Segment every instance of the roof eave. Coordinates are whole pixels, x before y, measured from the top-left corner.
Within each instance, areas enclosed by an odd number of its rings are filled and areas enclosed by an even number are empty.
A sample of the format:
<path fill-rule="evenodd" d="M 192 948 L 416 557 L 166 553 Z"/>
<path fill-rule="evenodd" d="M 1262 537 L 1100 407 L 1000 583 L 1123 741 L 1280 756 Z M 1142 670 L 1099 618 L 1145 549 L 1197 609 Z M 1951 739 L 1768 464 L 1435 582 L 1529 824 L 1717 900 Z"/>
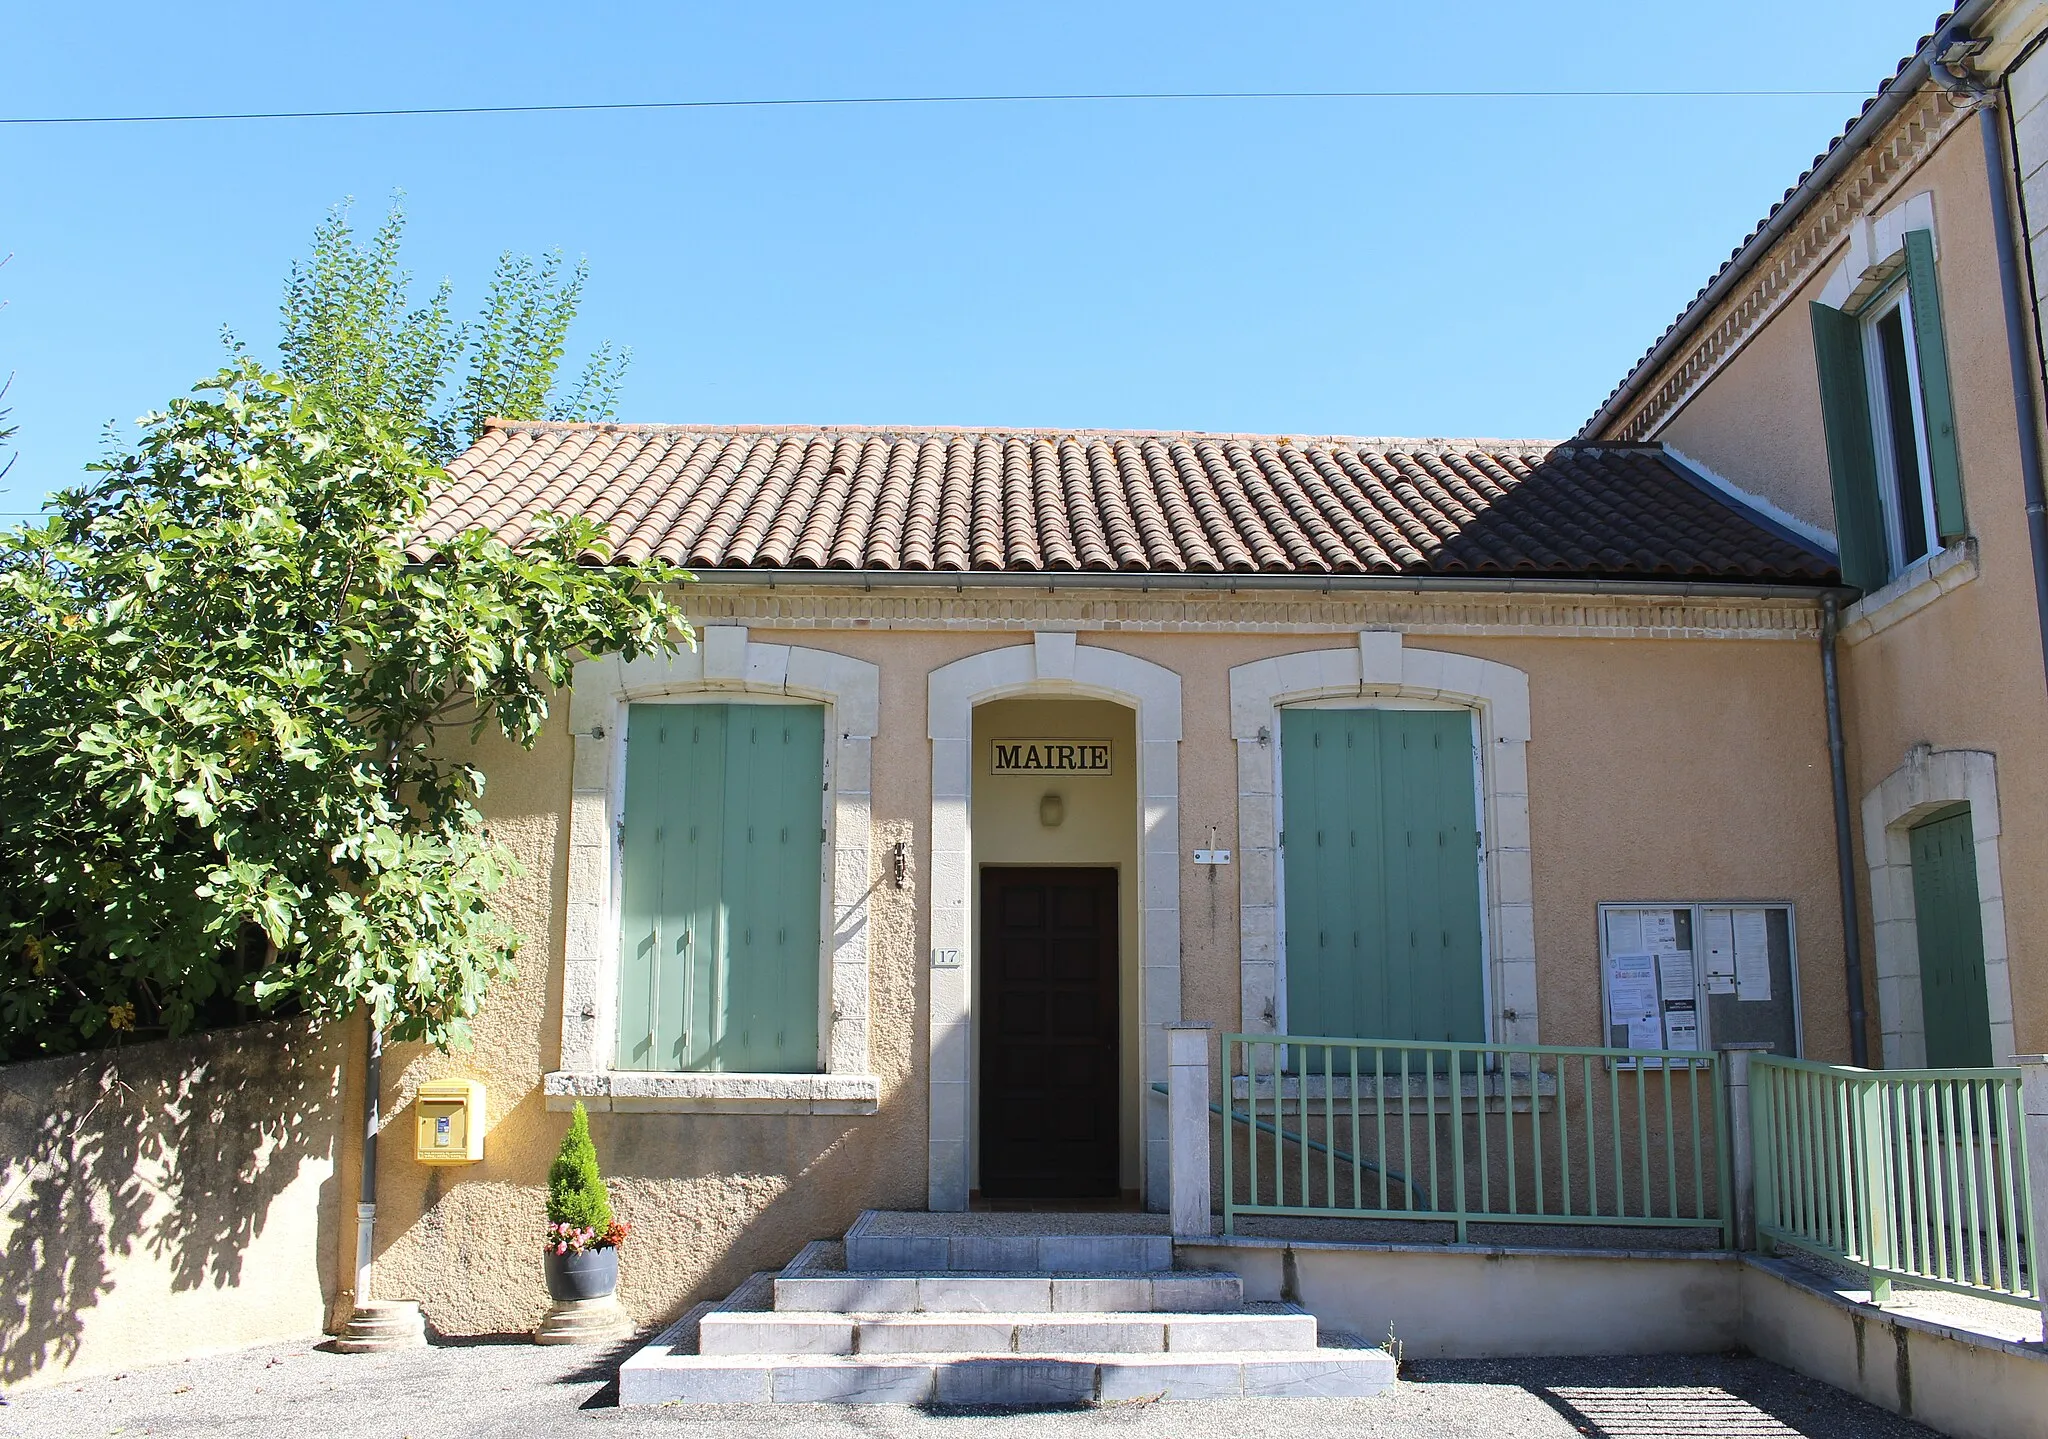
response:
<path fill-rule="evenodd" d="M 1937 27 L 1885 89 L 1824 157 L 1679 317 L 1571 441 L 1592 442 L 1637 398 L 1642 388 L 1691 337 L 1699 324 L 1748 274 L 1758 262 L 1804 214 L 1808 206 L 1836 180 L 1918 94 L 1929 73 L 1934 54 L 1954 30 L 1969 28 L 2000 0 L 1963 0 L 1946 22 Z"/>
<path fill-rule="evenodd" d="M 793 586 L 863 590 L 897 588 L 1187 591 L 1206 592 L 1254 591 L 1532 593 L 1585 596 L 1623 596 L 1698 599 L 1801 600 L 1818 604 L 1825 595 L 1849 596 L 1859 593 L 1827 582 L 1769 583 L 1699 579 L 1612 579 L 1529 576 L 1444 575 L 1385 575 L 1242 572 L 951 570 L 866 570 L 823 568 L 707 567 L 690 570 L 693 582 L 706 585 Z"/>

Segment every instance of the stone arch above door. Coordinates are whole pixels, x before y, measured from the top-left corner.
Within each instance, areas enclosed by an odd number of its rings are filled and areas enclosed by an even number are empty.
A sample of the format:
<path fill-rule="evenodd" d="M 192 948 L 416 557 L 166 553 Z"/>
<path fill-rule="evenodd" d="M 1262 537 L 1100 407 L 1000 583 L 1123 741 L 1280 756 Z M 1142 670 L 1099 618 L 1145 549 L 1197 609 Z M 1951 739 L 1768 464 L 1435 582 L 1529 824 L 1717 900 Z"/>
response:
<path fill-rule="evenodd" d="M 1278 1012 L 1282 955 L 1282 910 L 1279 879 L 1279 785 L 1275 743 L 1281 706 L 1317 700 L 1395 698 L 1445 701 L 1475 710 L 1481 749 L 1486 930 L 1490 988 L 1489 1038 L 1498 1043 L 1535 1043 L 1539 1033 L 1526 751 L 1531 732 L 1528 675 L 1512 666 L 1452 652 L 1406 648 L 1398 631 L 1363 631 L 1353 646 L 1292 653 L 1236 666 L 1230 670 L 1231 723 L 1238 754 L 1242 1030 L 1272 1033 Z"/>
<path fill-rule="evenodd" d="M 973 709 L 985 701 L 1030 694 L 1101 698 L 1136 710 L 1140 816 L 1137 883 L 1140 900 L 1141 1016 L 1140 1069 L 1145 1091 L 1167 1079 L 1166 1026 L 1180 1018 L 1179 805 L 1178 745 L 1181 738 L 1181 688 L 1178 674 L 1150 661 L 1102 647 L 1079 645 L 1074 633 L 1040 632 L 1031 643 L 972 654 L 931 671 L 928 681 L 928 730 L 932 745 L 931 948 L 959 956 L 961 964 L 930 969 L 929 1048 L 928 1208 L 935 1210 L 965 1210 L 970 1188 L 971 1013 L 972 899 L 974 872 L 970 815 Z M 1148 1102 L 1141 1108 L 1146 1202 L 1155 1209 L 1166 1206 L 1168 1159 L 1163 1106 Z"/>
<path fill-rule="evenodd" d="M 1882 1061 L 1886 1068 L 1917 1068 L 1926 1063 L 1926 1035 L 1920 980 L 1920 955 L 1909 830 L 1959 802 L 1969 806 L 1975 853 L 1993 1064 L 2004 1064 L 2016 1050 L 1998 841 L 2001 830 L 1995 755 L 1978 750 L 1935 750 L 1924 743 L 1909 750 L 1905 762 L 1864 796 L 1862 814 L 1873 918 Z"/>

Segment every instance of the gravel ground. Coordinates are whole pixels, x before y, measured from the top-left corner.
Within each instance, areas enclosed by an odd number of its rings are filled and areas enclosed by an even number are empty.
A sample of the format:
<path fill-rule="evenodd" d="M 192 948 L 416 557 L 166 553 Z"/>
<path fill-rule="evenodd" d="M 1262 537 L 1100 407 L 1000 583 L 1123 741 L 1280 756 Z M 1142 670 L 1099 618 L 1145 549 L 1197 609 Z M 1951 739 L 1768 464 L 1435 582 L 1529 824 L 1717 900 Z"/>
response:
<path fill-rule="evenodd" d="M 444 1345 L 397 1355 L 347 1357 L 304 1346 L 271 1347 L 18 1393 L 0 1411 L 0 1435 L 8 1439 L 82 1439 L 86 1436 L 318 1436 L 322 1439 L 522 1439 L 546 1435 L 638 1436 L 695 1433 L 727 1439 L 1024 1439 L 1075 1434 L 1119 1435 L 1135 1439 L 1297 1439 L 1304 1433 L 1377 1439 L 1558 1439 L 1589 1434 L 1621 1439 L 1905 1439 L 1934 1432 L 1755 1358 L 1741 1356 L 1414 1362 L 1393 1392 L 1370 1400 L 1235 1401 L 1012 1412 L 930 1410 L 899 1406 L 673 1406 L 621 1411 L 612 1380 L 621 1351 L 577 1351 L 506 1341 Z"/>

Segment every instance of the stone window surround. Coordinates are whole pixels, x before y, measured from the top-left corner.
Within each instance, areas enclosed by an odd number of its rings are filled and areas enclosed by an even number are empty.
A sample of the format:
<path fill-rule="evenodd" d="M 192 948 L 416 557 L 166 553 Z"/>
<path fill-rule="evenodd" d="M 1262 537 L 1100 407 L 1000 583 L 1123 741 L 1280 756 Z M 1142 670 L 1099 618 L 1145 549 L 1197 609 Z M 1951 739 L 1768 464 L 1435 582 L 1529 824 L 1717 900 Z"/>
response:
<path fill-rule="evenodd" d="M 1969 750 L 1937 750 L 1923 743 L 1909 750 L 1904 763 L 1863 797 L 1862 817 L 1874 926 L 1882 1060 L 1886 1068 L 1918 1068 L 1926 1066 L 1925 1035 L 1909 828 L 1955 802 L 1969 804 L 1975 850 L 1993 1064 L 2007 1064 L 2015 1049 L 2013 1014 L 1998 840 L 2001 828 L 1994 754 Z"/>
<path fill-rule="evenodd" d="M 614 656 L 580 662 L 575 670 L 570 723 L 574 745 L 563 991 L 561 1069 L 543 1080 L 549 1108 L 566 1108 L 578 1099 L 599 1110 L 738 1114 L 871 1114 L 879 1108 L 879 1079 L 870 1072 L 869 921 L 872 741 L 879 722 L 879 669 L 873 663 L 823 650 L 750 641 L 744 625 L 702 627 L 695 648 L 625 662 Z M 827 828 L 821 963 L 830 983 L 821 978 L 824 1073 L 768 1074 L 614 1071 L 619 940 L 617 825 L 623 802 L 627 705 L 686 695 L 801 699 L 825 704 Z"/>
<path fill-rule="evenodd" d="M 1941 241 L 1936 226 L 1932 191 L 1922 190 L 1902 199 L 1873 216 L 1859 217 L 1849 223 L 1847 251 L 1832 271 L 1819 298 L 1821 303 L 1837 310 L 1854 311 L 1897 276 L 1904 263 L 1904 235 L 1911 230 L 1928 230 L 1938 260 Z"/>
<path fill-rule="evenodd" d="M 1241 958 L 1241 1028 L 1246 1032 L 1276 1032 L 1284 983 L 1284 929 L 1279 880 L 1280 785 L 1279 750 L 1280 708 L 1290 704 L 1350 699 L 1367 708 L 1375 698 L 1447 702 L 1474 710 L 1477 717 L 1485 865 L 1482 904 L 1488 957 L 1489 1041 L 1510 1044 L 1538 1043 L 1539 1034 L 1526 752 L 1531 730 L 1527 673 L 1511 666 L 1447 651 L 1406 648 L 1398 631 L 1368 631 L 1353 646 L 1291 653 L 1236 666 L 1230 670 L 1231 724 L 1238 755 Z"/>
<path fill-rule="evenodd" d="M 1843 611 L 1842 639 L 1852 647 L 1895 625 L 1951 591 L 1976 578 L 1980 570 L 1977 539 L 1967 537 L 1935 551 L 1908 566 L 1886 585 L 1856 600 Z"/>
<path fill-rule="evenodd" d="M 1181 738 L 1181 685 L 1176 672 L 1110 648 L 1080 645 L 1074 632 L 1036 632 L 1031 643 L 978 652 L 933 670 L 928 677 L 928 730 L 932 745 L 930 944 L 934 950 L 956 950 L 964 961 L 957 967 L 930 969 L 929 1036 L 928 1207 L 934 1211 L 966 1210 L 971 1184 L 973 913 L 974 876 L 971 805 L 973 711 L 978 704 L 1024 695 L 1103 699 L 1135 709 L 1138 745 L 1139 837 L 1135 891 L 1139 898 L 1141 1142 L 1145 1203 L 1163 1210 L 1170 1186 L 1163 1096 L 1155 1106 L 1151 1085 L 1168 1081 L 1167 1027 L 1181 1018 L 1178 746 Z"/>

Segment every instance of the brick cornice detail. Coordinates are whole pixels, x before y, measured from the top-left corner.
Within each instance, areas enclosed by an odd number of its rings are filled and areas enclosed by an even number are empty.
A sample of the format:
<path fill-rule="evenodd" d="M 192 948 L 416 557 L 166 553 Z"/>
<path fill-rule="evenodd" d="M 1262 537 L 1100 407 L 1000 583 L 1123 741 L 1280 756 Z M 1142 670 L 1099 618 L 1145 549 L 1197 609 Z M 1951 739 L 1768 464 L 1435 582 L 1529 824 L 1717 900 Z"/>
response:
<path fill-rule="evenodd" d="M 1415 635 L 1515 635 L 1606 638 L 1812 640 L 1818 635 L 1818 607 L 1812 600 L 1731 598 L 1360 592 L 1333 594 L 1275 591 L 1187 594 L 1110 591 L 938 590 L 928 587 L 836 591 L 789 586 L 756 588 L 724 584 L 688 587 L 681 599 L 692 621 L 791 629 L 1030 632 L 1049 628 L 1096 632 L 1134 632 L 1320 634 L 1384 627 Z"/>
<path fill-rule="evenodd" d="M 1928 85 L 1897 120 L 1825 194 L 1808 203 L 1802 222 L 1752 266 L 1748 285 L 1726 298 L 1696 330 L 1692 345 L 1668 360 L 1626 413 L 1626 418 L 1610 424 L 1598 438 L 1627 443 L 1645 442 L 1740 351 L 1745 343 L 1792 300 L 1813 274 L 1846 240 L 1850 222 L 1879 208 L 1955 126 L 1963 114 L 1940 88 Z"/>

